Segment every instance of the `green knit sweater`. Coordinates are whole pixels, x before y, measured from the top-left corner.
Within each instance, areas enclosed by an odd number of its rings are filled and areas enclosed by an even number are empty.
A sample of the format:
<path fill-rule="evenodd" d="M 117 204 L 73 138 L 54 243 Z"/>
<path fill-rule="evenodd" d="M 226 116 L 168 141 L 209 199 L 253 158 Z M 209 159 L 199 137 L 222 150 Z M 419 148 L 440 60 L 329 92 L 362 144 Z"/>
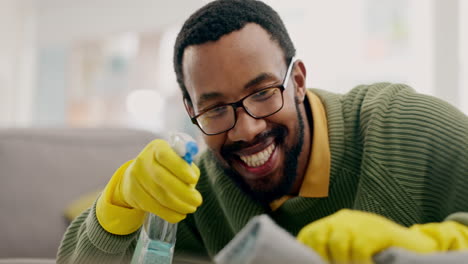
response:
<path fill-rule="evenodd" d="M 327 113 L 331 155 L 331 168 L 329 196 L 325 198 L 310 198 L 296 197 L 287 201 L 276 211 L 272 212 L 244 194 L 222 170 L 209 152 L 205 152 L 198 161 L 201 175 L 197 188 L 205 201 L 197 211 L 179 224 L 176 248 L 176 254 L 185 252 L 213 256 L 225 246 L 244 226 L 255 215 L 266 213 L 278 224 L 294 235 L 306 224 L 333 213 L 342 208 L 350 208 L 378 213 L 406 226 L 418 223 L 439 222 L 455 212 L 468 212 L 468 117 L 447 103 L 432 97 L 415 93 L 408 85 L 381 83 L 373 85 L 356 87 L 344 96 L 320 90 L 313 90 L 323 102 Z M 58 263 L 108 263 L 129 262 L 136 243 L 138 232 L 125 236 L 113 235 L 104 231 L 97 221 L 94 206 L 74 220 L 65 234 L 57 258 Z"/>

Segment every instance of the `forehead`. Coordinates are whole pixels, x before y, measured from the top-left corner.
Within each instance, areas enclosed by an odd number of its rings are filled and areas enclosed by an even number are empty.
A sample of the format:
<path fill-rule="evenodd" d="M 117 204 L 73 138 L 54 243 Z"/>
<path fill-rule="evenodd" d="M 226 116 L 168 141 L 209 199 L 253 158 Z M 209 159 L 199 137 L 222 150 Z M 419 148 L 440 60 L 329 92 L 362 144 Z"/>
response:
<path fill-rule="evenodd" d="M 193 103 L 196 105 L 197 100 L 202 94 L 211 93 L 219 93 L 226 98 L 238 96 L 240 92 L 248 82 L 255 78 L 260 74 L 265 73 L 276 75 L 280 78 L 280 72 L 284 67 L 284 56 L 280 47 L 263 28 L 256 24 L 251 23 L 244 26 L 241 30 L 235 31 L 222 37 L 217 41 L 187 47 L 184 52 L 183 61 L 183 68 L 185 85 Z"/>

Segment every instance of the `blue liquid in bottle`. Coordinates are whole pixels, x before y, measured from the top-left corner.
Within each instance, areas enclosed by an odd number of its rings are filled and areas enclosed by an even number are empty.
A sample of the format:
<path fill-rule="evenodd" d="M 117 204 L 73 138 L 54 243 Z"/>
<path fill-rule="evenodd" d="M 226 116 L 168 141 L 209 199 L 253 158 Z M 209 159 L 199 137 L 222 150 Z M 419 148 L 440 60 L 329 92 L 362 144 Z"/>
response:
<path fill-rule="evenodd" d="M 170 224 L 157 216 L 149 214 L 144 226 L 141 230 L 140 237 L 131 263 L 145 264 L 149 263 L 156 264 L 167 264 L 172 263 L 177 228 L 177 224 Z"/>
<path fill-rule="evenodd" d="M 150 241 L 148 248 L 147 254 L 145 258 L 148 259 L 144 262 L 159 263 L 171 263 L 172 261 L 172 257 L 173 245 L 164 242 L 158 241 Z"/>

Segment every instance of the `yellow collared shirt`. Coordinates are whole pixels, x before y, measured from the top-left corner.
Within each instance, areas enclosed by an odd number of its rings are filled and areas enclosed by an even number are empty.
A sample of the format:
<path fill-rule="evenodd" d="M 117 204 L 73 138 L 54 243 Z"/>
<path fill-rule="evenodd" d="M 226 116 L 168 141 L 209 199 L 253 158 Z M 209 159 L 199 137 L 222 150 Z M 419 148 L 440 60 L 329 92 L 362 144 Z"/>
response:
<path fill-rule="evenodd" d="M 307 91 L 307 98 L 311 107 L 313 122 L 313 133 L 311 153 L 309 157 L 309 161 L 303 181 L 298 195 L 302 197 L 328 197 L 331 159 L 326 112 L 322 102 L 315 94 L 310 91 Z M 286 201 L 294 197 L 291 195 L 286 195 L 270 203 L 270 206 L 273 211 L 279 208 Z"/>

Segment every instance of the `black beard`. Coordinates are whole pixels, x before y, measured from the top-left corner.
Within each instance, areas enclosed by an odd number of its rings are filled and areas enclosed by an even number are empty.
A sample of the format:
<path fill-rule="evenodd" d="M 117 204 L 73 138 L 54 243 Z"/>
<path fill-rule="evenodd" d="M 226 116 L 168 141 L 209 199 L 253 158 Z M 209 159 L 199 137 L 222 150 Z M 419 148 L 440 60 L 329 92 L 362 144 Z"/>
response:
<path fill-rule="evenodd" d="M 268 178 L 260 180 L 257 185 L 264 188 L 253 188 L 244 181 L 240 174 L 229 166 L 222 166 L 226 175 L 230 176 L 233 180 L 243 191 L 262 204 L 267 207 L 273 201 L 285 195 L 289 194 L 297 178 L 298 159 L 304 143 L 304 121 L 299 110 L 299 105 L 296 101 L 296 107 L 298 123 L 298 136 L 297 141 L 291 148 L 286 149 L 283 176 L 277 184 L 272 186 L 271 185 Z M 276 126 L 271 130 L 257 135 L 251 143 L 241 142 L 237 142 L 229 146 L 223 147 L 221 150 L 221 155 L 225 161 L 232 157 L 233 152 L 242 148 L 253 145 L 269 137 L 274 137 L 276 146 L 284 145 L 284 141 L 289 133 L 288 129 L 284 126 Z M 226 164 L 225 162 L 221 162 L 221 164 Z"/>

